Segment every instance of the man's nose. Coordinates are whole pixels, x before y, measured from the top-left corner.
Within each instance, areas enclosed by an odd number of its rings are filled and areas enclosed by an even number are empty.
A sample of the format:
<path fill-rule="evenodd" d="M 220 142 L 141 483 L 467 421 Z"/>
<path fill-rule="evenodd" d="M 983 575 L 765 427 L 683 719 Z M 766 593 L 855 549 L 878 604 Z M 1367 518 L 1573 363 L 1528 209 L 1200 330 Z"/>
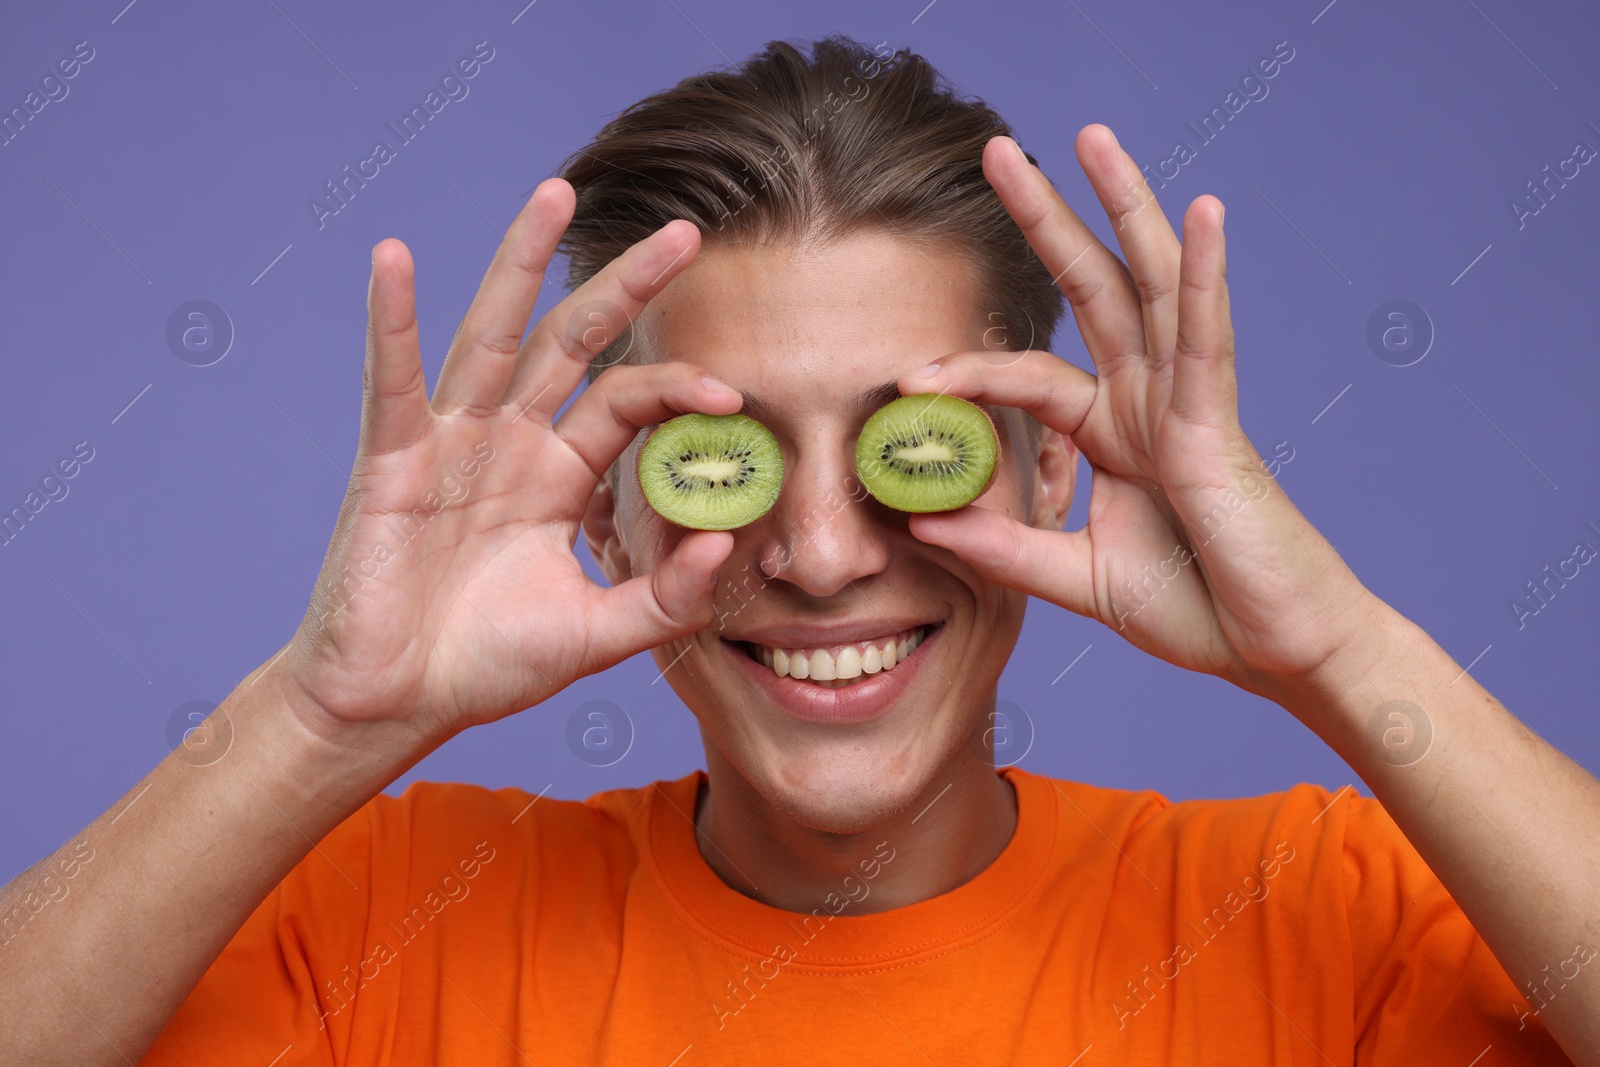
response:
<path fill-rule="evenodd" d="M 814 597 L 832 597 L 856 580 L 881 572 L 889 562 L 888 530 L 877 506 L 858 480 L 848 454 L 800 455 L 786 474 L 782 494 L 763 524 L 767 531 L 761 546 L 760 565 L 764 579 L 786 581 Z"/>

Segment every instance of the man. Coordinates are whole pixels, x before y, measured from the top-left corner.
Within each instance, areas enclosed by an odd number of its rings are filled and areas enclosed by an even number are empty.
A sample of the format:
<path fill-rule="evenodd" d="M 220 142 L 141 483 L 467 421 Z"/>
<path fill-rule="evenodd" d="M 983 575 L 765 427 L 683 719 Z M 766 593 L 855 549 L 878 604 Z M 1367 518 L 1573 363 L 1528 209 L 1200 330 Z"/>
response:
<path fill-rule="evenodd" d="M 1201 196 L 1184 213 L 1182 248 L 1134 164 L 1103 125 L 1080 132 L 1077 155 L 1113 223 L 1128 266 L 1097 241 L 986 107 L 950 94 L 922 59 L 828 39 L 806 56 L 778 42 L 739 70 L 694 78 L 619 115 L 512 223 L 429 397 L 420 366 L 409 253 L 393 239 L 374 249 L 360 455 L 314 599 L 294 639 L 241 683 L 213 717 L 234 732 L 225 758 L 185 760 L 183 748 L 20 886 L 93 847 L 69 907 L 43 908 L 9 944 L 0 990 L 8 1062 L 337 1064 L 815 1062 L 822 1056 L 888 1063 L 1600 1063 L 1593 887 L 1600 867 L 1600 785 L 1522 726 L 1420 630 L 1367 591 L 1270 478 L 1238 422 L 1220 201 Z M 1181 803 L 992 767 L 987 718 L 1030 594 L 1102 621 L 1151 654 L 1271 698 L 1323 738 L 1369 783 L 1377 800 L 1304 786 L 1266 797 Z M 417 784 L 396 800 L 378 791 L 456 732 L 544 702 L 574 680 L 648 648 L 702 727 L 707 771 L 577 803 L 460 785 Z M 852 477 L 853 440 L 872 409 L 896 395 L 948 393 L 988 406 L 1002 435 L 1003 467 L 975 508 L 910 518 L 868 499 Z M 784 448 L 786 479 L 773 512 L 735 532 L 686 532 L 650 512 L 632 475 L 640 430 L 688 410 L 758 417 Z M 1099 372 L 1094 377 L 1032 346 L 1054 328 L 1064 293 Z M 565 240 L 576 289 L 523 337 L 548 261 Z M 1080 452 L 1094 470 L 1087 528 L 1063 534 Z M 590 584 L 572 551 L 580 526 L 613 588 Z M 588 371 L 592 384 L 555 419 Z"/>

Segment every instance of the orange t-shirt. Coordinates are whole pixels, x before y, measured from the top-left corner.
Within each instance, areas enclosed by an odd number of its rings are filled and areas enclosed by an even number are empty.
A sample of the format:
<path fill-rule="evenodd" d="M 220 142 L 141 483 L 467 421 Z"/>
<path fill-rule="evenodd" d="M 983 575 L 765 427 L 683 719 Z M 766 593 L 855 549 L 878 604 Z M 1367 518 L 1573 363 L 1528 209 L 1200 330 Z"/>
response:
<path fill-rule="evenodd" d="M 1535 1013 L 1561 992 L 1558 976 L 1522 996 L 1454 902 L 1375 799 L 1308 785 L 1247 799 L 1171 802 L 1159 795 L 1057 780 L 1008 768 L 1019 811 L 1014 837 L 988 869 L 955 890 L 909 906 L 863 915 L 861 903 L 916 860 L 889 838 L 865 841 L 857 870 L 809 914 L 773 909 L 725 885 L 701 857 L 691 819 L 704 773 L 570 802 L 461 784 L 414 783 L 398 799 L 381 794 L 333 831 L 256 909 L 141 1061 L 148 1065 L 501 1065 L 605 1064 L 686 1067 L 704 1063 L 973 1065 L 1428 1064 L 1568 1064 Z"/>

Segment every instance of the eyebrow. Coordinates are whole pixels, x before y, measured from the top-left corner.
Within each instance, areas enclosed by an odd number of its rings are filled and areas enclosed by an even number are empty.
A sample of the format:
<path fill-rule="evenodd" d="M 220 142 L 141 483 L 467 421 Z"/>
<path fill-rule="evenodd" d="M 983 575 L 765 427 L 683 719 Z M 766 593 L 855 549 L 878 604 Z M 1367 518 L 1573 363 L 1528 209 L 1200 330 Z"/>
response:
<path fill-rule="evenodd" d="M 855 394 L 847 404 L 848 409 L 857 412 L 872 412 L 901 396 L 895 379 Z M 769 420 L 774 416 L 776 410 L 772 402 L 756 394 L 740 390 L 743 401 L 741 412 L 760 421 Z M 1000 408 L 990 404 L 977 404 L 998 428 L 1004 419 Z"/>
<path fill-rule="evenodd" d="M 855 411 L 873 411 L 900 396 L 897 380 L 891 380 L 858 393 L 848 402 L 848 409 Z M 775 413 L 775 408 L 772 402 L 758 395 L 741 390 L 743 401 L 742 412 L 757 418 L 771 418 Z"/>

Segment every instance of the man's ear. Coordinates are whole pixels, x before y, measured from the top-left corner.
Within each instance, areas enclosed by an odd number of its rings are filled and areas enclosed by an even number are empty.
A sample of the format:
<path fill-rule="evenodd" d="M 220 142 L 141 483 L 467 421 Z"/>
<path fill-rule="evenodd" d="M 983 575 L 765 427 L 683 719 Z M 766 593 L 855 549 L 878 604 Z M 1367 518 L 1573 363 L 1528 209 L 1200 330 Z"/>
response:
<path fill-rule="evenodd" d="M 1030 524 L 1038 528 L 1060 531 L 1065 523 L 1073 499 L 1079 451 L 1068 437 L 1048 427 L 1041 427 Z"/>
<path fill-rule="evenodd" d="M 615 501 L 610 475 L 600 480 L 585 511 L 582 522 L 586 543 L 602 571 L 613 586 L 618 585 L 632 577 L 631 564 L 626 547 L 616 526 Z"/>

